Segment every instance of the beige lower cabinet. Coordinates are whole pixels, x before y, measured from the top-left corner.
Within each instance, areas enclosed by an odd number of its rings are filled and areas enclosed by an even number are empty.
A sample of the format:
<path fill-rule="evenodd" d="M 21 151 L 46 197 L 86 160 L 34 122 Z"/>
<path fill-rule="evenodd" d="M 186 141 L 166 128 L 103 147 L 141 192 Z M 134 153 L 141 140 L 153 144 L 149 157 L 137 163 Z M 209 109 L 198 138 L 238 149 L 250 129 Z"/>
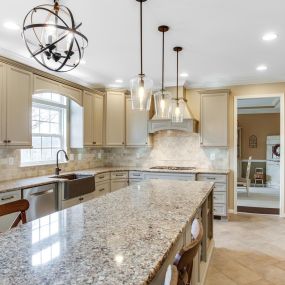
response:
<path fill-rule="evenodd" d="M 111 180 L 111 192 L 113 192 L 126 187 L 129 185 L 128 180 L 129 179 L 122 179 L 118 180 Z"/>
<path fill-rule="evenodd" d="M 2 205 L 11 202 L 16 201 L 21 199 L 21 190 L 16 190 L 18 191 L 13 191 L 5 193 L 1 193 L 0 196 L 0 205 Z M 8 230 L 11 226 L 16 218 L 18 214 L 19 213 L 15 213 L 11 214 L 0 217 L 0 232 L 4 232 Z"/>
<path fill-rule="evenodd" d="M 201 111 L 200 130 L 201 128 L 200 141 L 202 146 L 209 147 L 213 146 L 216 147 L 228 147 L 228 101 L 229 93 L 226 89 L 226 91 L 213 91 L 201 94 Z"/>
<path fill-rule="evenodd" d="M 83 98 L 84 116 L 84 145 L 89 147 L 93 146 L 103 146 L 103 129 L 104 107 L 104 99 L 102 95 L 95 94 L 87 92 L 84 92 Z"/>
<path fill-rule="evenodd" d="M 1 121 L 1 145 L 23 148 L 30 147 L 32 146 L 31 121 L 32 101 L 33 79 L 33 74 L 24 70 L 5 64 L 0 63 L 0 89 Z"/>
<path fill-rule="evenodd" d="M 106 127 L 105 131 L 106 139 L 106 146 L 125 146 L 125 96 L 124 92 L 108 91 L 106 97 Z"/>
<path fill-rule="evenodd" d="M 132 103 L 131 98 L 127 98 L 126 101 L 126 145 L 129 146 L 146 146 L 150 145 L 150 141 L 148 131 L 148 126 L 149 112 L 146 111 L 132 110 Z"/>
<path fill-rule="evenodd" d="M 96 197 L 100 197 L 105 195 L 109 193 L 110 193 L 110 180 L 105 181 L 96 183 L 95 184 L 95 193 Z"/>
<path fill-rule="evenodd" d="M 94 198 L 96 198 L 96 191 L 94 191 L 94 192 L 74 198 L 66 200 L 61 201 L 61 205 L 60 209 L 65 209 L 76 205 L 81 203 L 86 202 Z"/>
<path fill-rule="evenodd" d="M 214 204 L 213 211 L 215 216 L 223 217 L 227 217 L 228 205 L 227 198 L 228 180 L 228 176 L 225 174 L 198 174 L 197 176 L 197 180 L 200 181 L 210 181 L 215 183 L 213 197 Z"/>

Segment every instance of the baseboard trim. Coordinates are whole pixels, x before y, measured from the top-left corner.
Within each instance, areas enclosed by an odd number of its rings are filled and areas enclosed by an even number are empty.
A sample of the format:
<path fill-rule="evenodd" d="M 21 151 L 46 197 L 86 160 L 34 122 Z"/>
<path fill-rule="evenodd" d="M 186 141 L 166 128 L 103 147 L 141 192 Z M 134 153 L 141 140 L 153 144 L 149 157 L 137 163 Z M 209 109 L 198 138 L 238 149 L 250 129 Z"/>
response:
<path fill-rule="evenodd" d="M 276 208 L 268 208 L 254 207 L 242 206 L 238 206 L 237 209 L 238 212 L 246 213 L 263 214 L 276 215 L 280 215 L 280 210 Z"/>

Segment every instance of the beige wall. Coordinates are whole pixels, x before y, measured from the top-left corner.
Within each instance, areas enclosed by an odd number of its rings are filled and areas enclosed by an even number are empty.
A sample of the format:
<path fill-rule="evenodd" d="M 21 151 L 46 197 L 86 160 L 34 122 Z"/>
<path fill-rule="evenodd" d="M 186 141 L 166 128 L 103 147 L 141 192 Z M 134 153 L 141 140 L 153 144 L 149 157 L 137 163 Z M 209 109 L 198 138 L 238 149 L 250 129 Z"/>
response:
<path fill-rule="evenodd" d="M 233 183 L 234 157 L 234 97 L 237 96 L 249 95 L 280 94 L 280 93 L 284 94 L 285 90 L 285 83 L 275 83 L 273 84 L 247 85 L 241 86 L 233 86 L 225 87 L 226 89 L 230 89 L 231 91 L 229 103 L 229 146 L 228 150 L 229 154 L 229 169 L 231 170 L 229 188 L 229 207 L 232 211 L 234 208 L 234 187 Z M 196 119 L 200 121 L 200 95 L 198 89 L 189 89 L 186 93 L 187 102 L 191 110 L 193 115 Z"/>
<path fill-rule="evenodd" d="M 249 156 L 252 156 L 252 159 L 257 160 L 266 160 L 266 144 L 267 136 L 274 135 L 280 135 L 280 113 L 275 113 L 273 114 L 246 114 L 238 115 L 238 124 L 241 129 L 242 137 L 241 135 L 242 140 L 241 147 L 242 147 L 241 156 L 242 159 L 248 159 Z M 249 137 L 254 134 L 257 138 L 257 148 L 249 148 Z"/>

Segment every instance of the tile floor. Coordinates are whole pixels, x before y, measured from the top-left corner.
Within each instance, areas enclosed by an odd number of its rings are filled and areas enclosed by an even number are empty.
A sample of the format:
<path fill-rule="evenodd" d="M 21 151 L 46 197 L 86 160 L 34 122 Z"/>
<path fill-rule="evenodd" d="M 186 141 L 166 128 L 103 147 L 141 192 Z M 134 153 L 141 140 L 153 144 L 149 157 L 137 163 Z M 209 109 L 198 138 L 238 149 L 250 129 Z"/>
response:
<path fill-rule="evenodd" d="M 249 195 L 247 196 L 245 189 L 246 188 L 237 188 L 238 194 L 237 193 L 238 198 L 238 206 L 256 207 L 273 208 L 279 208 L 280 206 L 280 189 L 276 188 L 268 187 L 250 187 Z"/>
<path fill-rule="evenodd" d="M 285 285 L 285 219 L 280 217 L 248 214 L 231 215 L 229 222 L 221 221 L 215 221 L 215 247 L 207 278 L 206 285 Z"/>

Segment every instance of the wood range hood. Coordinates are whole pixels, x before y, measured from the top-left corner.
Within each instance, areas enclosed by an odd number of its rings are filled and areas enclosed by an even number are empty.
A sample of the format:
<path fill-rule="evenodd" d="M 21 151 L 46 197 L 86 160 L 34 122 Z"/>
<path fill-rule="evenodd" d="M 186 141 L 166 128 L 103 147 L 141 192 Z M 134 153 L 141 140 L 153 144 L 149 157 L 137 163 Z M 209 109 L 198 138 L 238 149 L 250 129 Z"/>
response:
<path fill-rule="evenodd" d="M 184 113 L 184 119 L 182 123 L 173 123 L 171 119 L 163 119 L 159 118 L 154 115 L 148 122 L 148 132 L 151 133 L 155 133 L 161 131 L 174 130 L 179 131 L 183 131 L 191 133 L 197 133 L 198 131 L 198 122 L 193 116 L 189 107 L 187 103 L 186 96 L 186 89 L 183 87 L 179 87 L 179 93 L 182 95 L 185 102 L 185 106 L 186 106 Z"/>

